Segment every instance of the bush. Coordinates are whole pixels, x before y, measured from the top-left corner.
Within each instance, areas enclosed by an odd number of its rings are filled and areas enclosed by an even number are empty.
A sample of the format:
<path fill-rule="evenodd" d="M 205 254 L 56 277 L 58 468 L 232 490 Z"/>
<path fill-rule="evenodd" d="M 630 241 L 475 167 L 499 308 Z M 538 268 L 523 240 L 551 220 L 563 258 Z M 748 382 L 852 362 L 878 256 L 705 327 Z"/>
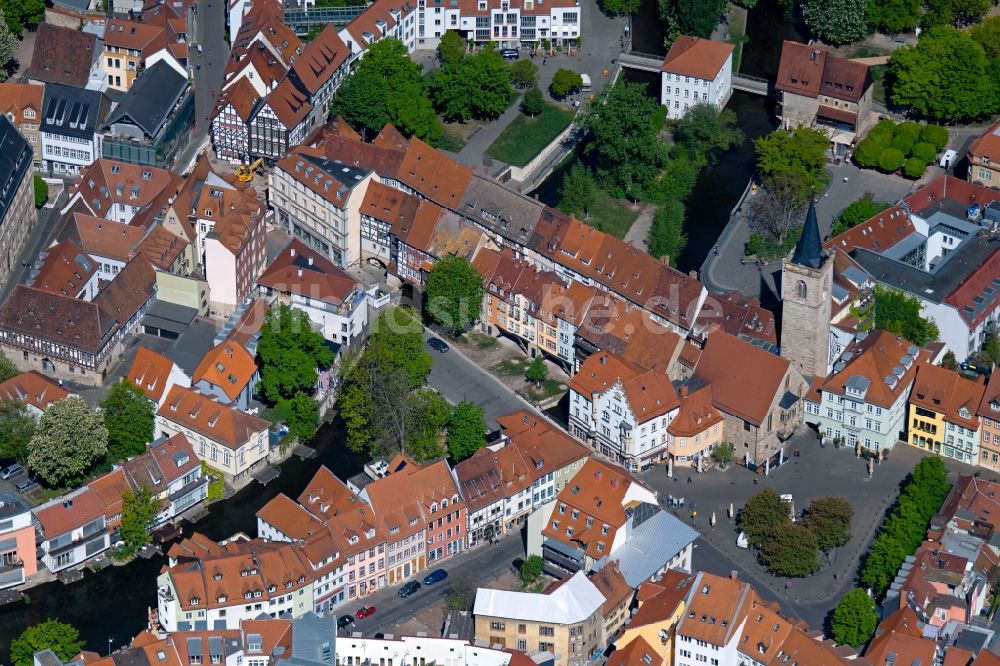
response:
<path fill-rule="evenodd" d="M 47 202 L 49 193 L 47 184 L 40 176 L 35 175 L 33 179 L 35 208 L 40 208 Z"/>
<path fill-rule="evenodd" d="M 934 162 L 937 155 L 937 150 L 933 144 L 928 142 L 921 142 L 914 145 L 910 154 L 912 158 L 918 159 L 926 165 L 928 165 Z"/>
<path fill-rule="evenodd" d="M 904 164 L 906 159 L 903 152 L 895 148 L 890 147 L 883 151 L 879 158 L 878 166 L 883 172 L 892 173 L 898 171 Z"/>
<path fill-rule="evenodd" d="M 868 138 L 872 138 L 887 143 L 895 134 L 896 124 L 890 119 L 885 119 L 880 121 L 869 131 Z"/>
<path fill-rule="evenodd" d="M 874 132 L 857 144 L 854 154 L 854 159 L 857 165 L 863 168 L 875 168 L 878 166 L 879 158 L 886 146 L 887 140 L 883 140 L 882 136 L 872 136 Z"/>
<path fill-rule="evenodd" d="M 763 246 L 763 238 L 758 234 L 754 234 L 752 233 L 746 245 L 745 251 L 747 255 L 757 255 L 761 250 Z"/>
<path fill-rule="evenodd" d="M 897 149 L 905 156 L 910 155 L 915 144 L 915 138 L 908 134 L 898 133 L 892 139 L 889 143 L 889 147 Z"/>
<path fill-rule="evenodd" d="M 949 137 L 947 129 L 938 125 L 929 124 L 922 127 L 920 131 L 919 140 L 933 145 L 937 151 L 943 150 L 948 143 Z"/>
<path fill-rule="evenodd" d="M 907 178 L 914 179 L 920 178 L 923 174 L 927 167 L 927 163 L 915 157 L 911 157 L 906 160 L 903 167 L 903 173 Z"/>
<path fill-rule="evenodd" d="M 922 129 L 921 125 L 913 121 L 905 121 L 898 124 L 894 129 L 894 137 L 904 136 L 910 138 L 914 144 L 916 143 L 920 136 L 921 129 Z"/>
<path fill-rule="evenodd" d="M 575 91 L 580 89 L 582 85 L 582 78 L 580 74 L 572 70 L 561 68 L 553 75 L 552 82 L 550 86 L 550 91 L 555 98 L 563 98 Z"/>

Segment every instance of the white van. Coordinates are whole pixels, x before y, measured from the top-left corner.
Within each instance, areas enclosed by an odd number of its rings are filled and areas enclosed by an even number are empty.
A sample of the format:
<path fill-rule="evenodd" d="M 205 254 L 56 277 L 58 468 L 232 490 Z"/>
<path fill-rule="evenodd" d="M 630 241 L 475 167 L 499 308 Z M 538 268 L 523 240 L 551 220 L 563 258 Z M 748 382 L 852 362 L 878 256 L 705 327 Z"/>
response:
<path fill-rule="evenodd" d="M 947 169 L 950 169 L 956 162 L 958 153 L 954 150 L 949 149 L 943 153 L 939 163 L 940 167 Z"/>
<path fill-rule="evenodd" d="M 581 92 L 587 93 L 592 91 L 592 84 L 590 76 L 587 74 L 581 74 L 582 83 L 581 88 Z"/>

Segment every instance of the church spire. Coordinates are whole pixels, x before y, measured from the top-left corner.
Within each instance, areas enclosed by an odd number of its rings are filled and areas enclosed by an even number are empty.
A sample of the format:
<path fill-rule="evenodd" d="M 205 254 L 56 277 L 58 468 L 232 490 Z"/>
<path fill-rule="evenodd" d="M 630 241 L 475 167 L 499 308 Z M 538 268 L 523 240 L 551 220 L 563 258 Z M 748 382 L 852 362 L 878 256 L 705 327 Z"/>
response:
<path fill-rule="evenodd" d="M 792 259 L 793 263 L 815 269 L 819 269 L 822 265 L 824 260 L 820 234 L 813 200 L 810 196 L 809 206 L 801 237 L 797 245 Z"/>

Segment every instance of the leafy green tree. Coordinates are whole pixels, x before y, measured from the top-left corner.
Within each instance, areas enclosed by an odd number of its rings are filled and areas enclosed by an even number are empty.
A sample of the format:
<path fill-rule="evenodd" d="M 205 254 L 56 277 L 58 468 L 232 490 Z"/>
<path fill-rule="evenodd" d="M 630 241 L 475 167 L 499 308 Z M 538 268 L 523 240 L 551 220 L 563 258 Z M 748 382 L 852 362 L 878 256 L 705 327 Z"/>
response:
<path fill-rule="evenodd" d="M 901 48 L 895 52 L 890 60 L 890 101 L 895 105 L 908 109 L 915 115 L 951 122 L 970 120 L 990 116 L 1000 105 L 1000 93 L 997 80 L 991 73 L 983 47 L 967 33 L 956 28 L 932 28 L 922 33 L 916 45 Z"/>
<path fill-rule="evenodd" d="M 914 145 L 911 154 L 913 158 L 918 160 L 925 166 L 930 164 L 934 161 L 937 154 L 937 150 L 933 144 L 925 142 L 921 142 Z"/>
<path fill-rule="evenodd" d="M 754 546 L 760 546 L 778 527 L 782 527 L 789 523 L 789 508 L 771 488 L 765 488 L 749 498 L 739 513 L 738 520 L 740 529 L 744 532 L 750 544 Z"/>
<path fill-rule="evenodd" d="M 526 59 L 519 59 L 510 64 L 511 81 L 517 88 L 531 88 L 537 86 L 538 80 L 538 67 L 532 60 Z"/>
<path fill-rule="evenodd" d="M 684 229 L 685 205 L 678 200 L 668 200 L 658 210 L 651 225 L 647 241 L 649 253 L 658 258 L 667 257 L 675 265 L 677 259 L 683 251 L 687 242 L 687 235 Z"/>
<path fill-rule="evenodd" d="M 886 143 L 870 135 L 858 143 L 854 152 L 853 157 L 856 164 L 863 168 L 877 168 L 882 152 L 887 148 Z"/>
<path fill-rule="evenodd" d="M 431 97 L 435 105 L 448 121 L 463 121 L 473 118 L 491 120 L 500 116 L 510 103 L 512 93 L 510 68 L 499 53 L 494 48 L 486 48 L 476 54 L 448 62 L 433 75 L 430 86 Z"/>
<path fill-rule="evenodd" d="M 420 98 L 425 97 L 420 68 L 409 57 L 405 46 L 398 39 L 391 38 L 378 41 L 368 47 L 356 70 L 339 86 L 331 101 L 330 110 L 331 117 L 338 115 L 365 137 L 374 137 L 386 123 L 393 123 L 405 134 L 415 136 L 432 144 L 440 138 L 441 128 L 428 103 Z"/>
<path fill-rule="evenodd" d="M 548 378 L 548 370 L 543 358 L 539 353 L 532 361 L 526 371 L 525 376 L 526 380 L 539 385 Z"/>
<path fill-rule="evenodd" d="M 0 458 L 12 459 L 23 465 L 27 463 L 29 451 L 29 444 L 34 434 L 36 423 L 36 419 L 26 406 L 15 400 L 4 398 L 0 403 Z"/>
<path fill-rule="evenodd" d="M 874 217 L 891 206 L 887 203 L 874 201 L 872 192 L 866 192 L 862 197 L 849 204 L 839 215 L 831 232 L 831 237 L 836 236 L 853 227 Z"/>
<path fill-rule="evenodd" d="M 911 153 L 915 144 L 916 137 L 911 136 L 901 132 L 896 134 L 890 142 L 888 147 L 897 149 L 905 156 Z"/>
<path fill-rule="evenodd" d="M 612 16 L 632 14 L 638 11 L 641 5 L 641 0 L 601 0 L 601 7 L 605 14 Z"/>
<path fill-rule="evenodd" d="M 712 458 L 719 464 L 724 467 L 726 465 L 732 460 L 734 453 L 734 447 L 730 442 L 724 441 L 716 445 L 712 452 Z"/>
<path fill-rule="evenodd" d="M 850 645 L 855 648 L 861 648 L 874 634 L 878 621 L 878 614 L 875 603 L 864 590 L 854 589 L 844 595 L 834 610 L 831 619 L 831 634 L 836 643 Z"/>
<path fill-rule="evenodd" d="M 520 568 L 521 581 L 526 585 L 532 584 L 537 581 L 542 574 L 544 569 L 544 561 L 542 557 L 538 555 L 531 555 L 522 562 Z"/>
<path fill-rule="evenodd" d="M 450 327 L 456 334 L 463 331 L 479 317 L 484 293 L 482 276 L 464 257 L 446 256 L 436 263 L 428 276 L 426 285 L 427 305 L 427 312 L 437 324 Z"/>
<path fill-rule="evenodd" d="M 81 397 L 71 396 L 53 404 L 42 414 L 29 445 L 28 466 L 39 475 L 46 484 L 53 487 L 79 485 L 96 462 L 106 454 L 108 449 L 108 432 L 101 414 L 90 409 Z"/>
<path fill-rule="evenodd" d="M 456 463 L 468 458 L 485 445 L 485 437 L 486 429 L 484 410 L 472 403 L 465 401 L 461 401 L 455 407 L 447 424 L 447 446 L 450 456 Z"/>
<path fill-rule="evenodd" d="M 941 366 L 950 370 L 956 371 L 960 368 L 956 358 L 954 351 L 948 350 L 942 359 Z"/>
<path fill-rule="evenodd" d="M 47 202 L 49 193 L 47 184 L 41 176 L 35 175 L 33 180 L 35 207 L 40 209 Z"/>
<path fill-rule="evenodd" d="M 976 23 L 992 8 L 994 3 L 990 0 L 927 0 L 927 12 L 923 15 L 921 22 L 925 27 L 944 26 L 965 27 Z"/>
<path fill-rule="evenodd" d="M 48 619 L 25 629 L 18 638 L 14 639 L 10 645 L 11 659 L 14 666 L 33 666 L 35 653 L 48 649 L 52 650 L 61 661 L 67 662 L 80 653 L 84 646 L 84 641 L 80 640 L 78 630 L 71 625 L 52 619 Z"/>
<path fill-rule="evenodd" d="M 595 204 L 597 194 L 596 184 L 589 168 L 576 160 L 564 177 L 561 188 L 559 208 L 565 212 L 587 217 Z"/>
<path fill-rule="evenodd" d="M 869 0 L 802 0 L 801 7 L 804 20 L 811 32 L 825 42 L 832 44 L 843 44 L 859 40 L 869 34 L 867 18 Z"/>
<path fill-rule="evenodd" d="M 407 398 L 410 426 L 407 431 L 403 451 L 418 461 L 437 459 L 445 456 L 443 430 L 448 424 L 451 413 L 451 409 L 444 397 L 432 389 L 424 388 L 412 392 Z"/>
<path fill-rule="evenodd" d="M 438 58 L 442 64 L 446 64 L 463 59 L 466 55 L 467 47 L 465 40 L 458 31 L 448 30 L 441 37 L 437 50 Z"/>
<path fill-rule="evenodd" d="M 738 121 L 735 112 L 729 109 L 719 110 L 712 104 L 700 103 L 691 107 L 677 123 L 673 131 L 675 144 L 697 160 L 712 163 L 723 153 L 739 145 L 744 139 L 744 134 L 738 126 Z"/>
<path fill-rule="evenodd" d="M 876 2 L 869 2 L 867 17 L 870 27 L 893 33 L 897 33 L 911 30 L 917 26 L 919 22 L 922 6 L 921 0 L 880 0 Z"/>
<path fill-rule="evenodd" d="M 918 179 L 923 175 L 927 167 L 927 163 L 916 157 L 910 157 L 904 162 L 903 171 L 904 176 L 911 179 Z"/>
<path fill-rule="evenodd" d="M 16 376 L 21 373 L 20 372 L 10 359 L 0 350 L 0 383 Z"/>
<path fill-rule="evenodd" d="M 983 349 L 990 358 L 994 364 L 1000 364 L 1000 339 L 995 332 L 988 332 L 984 342 Z"/>
<path fill-rule="evenodd" d="M 708 38 L 717 25 L 725 11 L 726 4 L 725 0 L 659 0 L 660 14 L 667 22 L 672 24 L 679 33 L 697 37 Z"/>
<path fill-rule="evenodd" d="M 993 60 L 1000 59 L 1000 15 L 987 17 L 977 25 L 973 26 L 970 31 L 970 35 L 976 42 L 982 46 L 988 59 Z"/>
<path fill-rule="evenodd" d="M 113 386 L 101 404 L 104 422 L 108 435 L 108 455 L 114 462 L 145 453 L 147 443 L 153 440 L 155 425 L 154 405 L 138 387 L 123 378 Z"/>
<path fill-rule="evenodd" d="M 45 19 L 45 5 L 43 0 L 0 0 L 0 9 L 3 13 L 3 18 L 9 30 L 13 35 L 20 36 L 24 27 L 33 28 L 40 24 Z"/>
<path fill-rule="evenodd" d="M 521 109 L 523 114 L 533 117 L 538 115 L 543 112 L 545 105 L 543 94 L 537 87 L 531 87 L 524 93 L 521 104 Z"/>
<path fill-rule="evenodd" d="M 553 97 L 561 99 L 578 90 L 582 87 L 582 76 L 578 73 L 572 70 L 564 68 L 560 68 L 554 73 L 552 81 L 550 85 L 550 91 Z"/>
<path fill-rule="evenodd" d="M 288 427 L 290 435 L 302 442 L 307 442 L 313 439 L 318 428 L 319 416 L 319 406 L 313 397 L 302 391 L 300 391 L 290 398 L 279 398 L 277 403 Z"/>
<path fill-rule="evenodd" d="M 123 543 L 123 547 L 127 554 L 132 555 L 151 540 L 149 533 L 160 510 L 159 501 L 146 486 L 140 486 L 137 491 L 127 490 L 122 494 L 122 513 L 119 531 Z"/>
<path fill-rule="evenodd" d="M 312 393 L 318 380 L 317 368 L 328 369 L 334 360 L 334 354 L 327 345 L 323 336 L 312 328 L 308 315 L 304 311 L 282 304 L 268 312 L 257 346 L 257 354 L 261 364 L 261 390 L 266 399 L 274 403 L 283 398 L 291 398 L 300 392 Z"/>
<path fill-rule="evenodd" d="M 816 537 L 811 531 L 796 523 L 787 522 L 778 529 L 774 529 L 763 543 L 760 552 L 761 561 L 772 575 L 786 577 L 803 577 L 815 573 L 819 568 Z"/>
<path fill-rule="evenodd" d="M 652 118 L 658 113 L 659 104 L 647 95 L 644 86 L 621 81 L 603 89 L 594 103 L 589 105 L 583 115 L 582 125 L 591 135 L 592 139 L 586 149 L 594 164 L 598 181 L 615 197 L 637 196 L 644 187 L 655 179 L 666 160 L 666 148 L 658 141 Z"/>
<path fill-rule="evenodd" d="M 475 600 L 476 592 L 476 588 L 472 583 L 467 574 L 462 574 L 453 578 L 450 589 L 445 600 L 445 609 L 451 611 L 471 611 Z"/>
<path fill-rule="evenodd" d="M 920 314 L 920 302 L 914 297 L 909 296 L 900 291 L 887 287 L 876 285 L 875 296 L 875 327 L 886 330 L 903 337 L 917 345 L 922 346 L 939 338 L 939 330 L 933 321 L 922 318 Z"/>
<path fill-rule="evenodd" d="M 782 129 L 755 140 L 758 168 L 764 178 L 784 177 L 799 183 L 806 194 L 819 192 L 823 188 L 825 177 L 826 153 L 829 142 L 827 135 L 818 130 L 806 127 L 801 127 L 791 132 Z"/>
<path fill-rule="evenodd" d="M 919 135 L 919 141 L 925 143 L 931 144 L 935 148 L 935 153 L 944 149 L 948 144 L 950 137 L 947 129 L 939 125 L 929 124 L 922 126 Z"/>
<path fill-rule="evenodd" d="M 899 170 L 905 162 L 905 156 L 903 152 L 896 148 L 889 147 L 883 150 L 879 158 L 879 168 L 886 173 L 892 173 Z"/>
<path fill-rule="evenodd" d="M 816 538 L 819 549 L 824 552 L 828 552 L 833 549 L 844 545 L 851 539 L 850 526 L 853 515 L 853 509 L 846 498 L 834 496 L 813 499 L 810 503 L 803 520 L 803 526 L 812 531 Z"/>

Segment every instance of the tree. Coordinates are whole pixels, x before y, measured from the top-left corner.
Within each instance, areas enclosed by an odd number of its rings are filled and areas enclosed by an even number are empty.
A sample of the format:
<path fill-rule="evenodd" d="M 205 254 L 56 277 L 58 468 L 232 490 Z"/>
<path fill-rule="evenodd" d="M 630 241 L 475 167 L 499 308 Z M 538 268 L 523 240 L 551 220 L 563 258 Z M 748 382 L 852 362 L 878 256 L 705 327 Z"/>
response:
<path fill-rule="evenodd" d="M 35 175 L 33 179 L 35 207 L 40 208 L 48 201 L 48 185 L 41 176 Z"/>
<path fill-rule="evenodd" d="M 29 444 L 35 431 L 36 419 L 24 404 L 9 398 L 4 398 L 0 403 L 0 458 L 15 460 L 22 465 L 26 464 L 29 451 Z"/>
<path fill-rule="evenodd" d="M 313 329 L 308 316 L 304 311 L 282 304 L 268 312 L 258 340 L 257 353 L 261 366 L 260 388 L 265 398 L 273 403 L 294 397 L 299 392 L 312 393 L 318 380 L 317 368 L 328 369 L 334 360 L 334 354 L 321 334 Z"/>
<path fill-rule="evenodd" d="M 443 128 L 438 120 L 431 102 L 423 93 L 421 85 L 415 82 L 410 82 L 390 90 L 386 102 L 386 107 L 392 123 L 406 136 L 415 136 L 433 146 L 439 141 L 443 132 Z"/>
<path fill-rule="evenodd" d="M 466 56 L 467 46 L 465 40 L 458 31 L 448 30 L 441 37 L 437 50 L 438 58 L 442 64 L 447 64 L 462 59 Z"/>
<path fill-rule="evenodd" d="M 868 7 L 867 19 L 870 27 L 892 33 L 897 33 L 911 30 L 918 25 L 922 7 L 922 0 L 881 0 L 877 2 L 869 2 Z"/>
<path fill-rule="evenodd" d="M 474 603 L 476 593 L 476 589 L 472 584 L 467 574 L 463 574 L 453 578 L 449 592 L 445 600 L 445 608 L 449 611 L 471 611 Z"/>
<path fill-rule="evenodd" d="M 594 205 L 597 195 L 596 185 L 591 170 L 576 160 L 563 178 L 560 196 L 559 208 L 565 212 L 583 216 L 588 216 Z"/>
<path fill-rule="evenodd" d="M 704 38 L 708 38 L 717 25 L 725 11 L 726 4 L 725 0 L 659 0 L 661 17 L 673 25 L 678 33 Z"/>
<path fill-rule="evenodd" d="M 989 357 L 994 364 L 1000 365 L 1000 339 L 995 332 L 991 331 L 986 333 L 986 337 L 983 344 L 983 350 Z"/>
<path fill-rule="evenodd" d="M 601 6 L 605 14 L 613 16 L 620 15 L 634 14 L 641 7 L 641 0 L 601 0 Z"/>
<path fill-rule="evenodd" d="M 725 467 L 732 459 L 734 452 L 734 447 L 730 442 L 722 441 L 712 450 L 712 457 L 720 466 Z"/>
<path fill-rule="evenodd" d="M 5 81 L 8 77 L 8 67 L 13 59 L 19 46 L 19 42 L 17 36 L 11 30 L 6 22 L 3 10 L 0 10 L 0 82 Z"/>
<path fill-rule="evenodd" d="M 712 104 L 700 103 L 691 107 L 677 123 L 673 131 L 674 143 L 696 160 L 711 163 L 715 161 L 719 155 L 742 143 L 745 134 L 738 128 L 736 113 L 729 109 L 719 110 Z"/>
<path fill-rule="evenodd" d="M 475 321 L 479 316 L 484 294 L 482 275 L 463 257 L 445 256 L 434 265 L 427 279 L 426 289 L 427 301 L 426 311 L 437 324 L 448 327 L 457 334 L 464 330 Z"/>
<path fill-rule="evenodd" d="M 115 461 L 123 460 L 144 453 L 147 444 L 153 440 L 155 426 L 154 403 L 148 399 L 141 389 L 125 379 L 113 385 L 105 399 L 101 402 L 104 424 L 108 433 L 108 453 L 110 458 Z"/>
<path fill-rule="evenodd" d="M 837 45 L 857 41 L 870 33 L 867 21 L 868 0 L 802 0 L 801 7 L 804 21 L 812 33 L 827 43 Z"/>
<path fill-rule="evenodd" d="M 900 291 L 887 287 L 876 285 L 875 294 L 875 327 L 889 331 L 910 341 L 919 346 L 938 340 L 939 332 L 935 322 L 920 317 L 920 302 L 914 297 L 909 296 Z"/>
<path fill-rule="evenodd" d="M 119 531 L 126 554 L 132 555 L 149 542 L 150 538 L 149 532 L 160 510 L 159 501 L 146 486 L 140 486 L 137 491 L 127 490 L 122 494 L 122 513 Z"/>
<path fill-rule="evenodd" d="M 903 152 L 896 148 L 889 147 L 883 150 L 879 158 L 878 166 L 883 172 L 892 173 L 899 170 L 905 162 L 905 156 Z"/>
<path fill-rule="evenodd" d="M 782 177 L 789 183 L 796 183 L 803 201 L 811 194 L 817 193 L 822 190 L 825 180 L 826 153 L 829 140 L 823 132 L 812 128 L 801 127 L 791 132 L 784 130 L 779 130 L 755 140 L 755 147 L 757 155 L 757 167 L 766 183 L 770 179 Z"/>
<path fill-rule="evenodd" d="M 939 125 L 929 124 L 921 126 L 918 141 L 931 144 L 934 148 L 936 152 L 944 149 L 948 144 L 950 137 L 947 129 Z"/>
<path fill-rule="evenodd" d="M 560 99 L 565 97 L 582 87 L 582 76 L 578 73 L 572 70 L 564 68 L 560 68 L 554 74 L 550 87 L 550 91 L 553 97 Z"/>
<path fill-rule="evenodd" d="M 451 409 L 444 397 L 432 389 L 419 389 L 407 395 L 406 406 L 409 413 L 409 425 L 403 445 L 402 451 L 419 462 L 443 457 L 445 453 L 442 431 L 448 425 Z"/>
<path fill-rule="evenodd" d="M 789 508 L 772 489 L 765 488 L 750 498 L 739 512 L 738 520 L 740 528 L 745 534 L 751 545 L 759 546 L 767 539 L 776 528 L 784 526 L 789 520 Z"/>
<path fill-rule="evenodd" d="M 10 33 L 16 36 L 20 36 L 24 27 L 33 28 L 41 23 L 45 17 L 45 7 L 44 0 L 0 0 L 0 10 L 5 23 Z"/>
<path fill-rule="evenodd" d="M 765 180 L 763 189 L 758 192 L 748 206 L 748 220 L 751 228 L 783 244 L 790 231 L 801 224 L 805 207 L 809 192 L 801 177 L 790 173 L 784 173 L 770 177 Z"/>
<path fill-rule="evenodd" d="M 1000 16 L 988 16 L 980 23 L 972 27 L 970 33 L 971 37 L 983 48 L 988 59 L 993 60 L 1000 58 Z"/>
<path fill-rule="evenodd" d="M 42 414 L 29 445 L 28 466 L 40 476 L 45 483 L 53 487 L 64 486 L 74 487 L 82 482 L 93 465 L 107 453 L 108 432 L 101 414 L 89 409 L 81 397 L 71 396 L 53 404 Z"/>
<path fill-rule="evenodd" d="M 299 391 L 292 398 L 279 398 L 277 403 L 291 435 L 300 442 L 307 442 L 313 439 L 318 428 L 319 416 L 319 406 L 314 398 L 303 391 Z"/>
<path fill-rule="evenodd" d="M 548 370 L 542 355 L 537 355 L 532 361 L 525 374 L 526 380 L 540 386 L 548 377 Z"/>
<path fill-rule="evenodd" d="M 948 369 L 955 371 L 959 370 L 959 365 L 957 361 L 956 357 L 953 351 L 948 350 L 945 354 L 942 360 L 941 366 Z"/>
<path fill-rule="evenodd" d="M 487 430 L 485 422 L 484 410 L 472 403 L 465 401 L 460 401 L 455 407 L 447 424 L 447 448 L 451 458 L 457 463 L 468 458 L 485 445 L 485 434 Z"/>
<path fill-rule="evenodd" d="M 923 15 L 921 22 L 925 27 L 942 26 L 964 27 L 977 23 L 983 15 L 991 9 L 994 3 L 990 0 L 928 0 L 927 5 L 927 12 Z"/>
<path fill-rule="evenodd" d="M 465 121 L 472 118 L 493 120 L 501 115 L 511 101 L 511 70 L 500 54 L 494 48 L 486 48 L 474 55 L 450 61 L 433 75 L 430 85 L 430 93 L 436 107 L 449 121 Z"/>
<path fill-rule="evenodd" d="M 647 241 L 649 253 L 658 258 L 666 257 L 674 264 L 683 251 L 687 242 L 687 234 L 684 229 L 685 208 L 684 204 L 676 200 L 667 200 L 658 210 L 651 225 Z"/>
<path fill-rule="evenodd" d="M 16 376 L 21 373 L 20 372 L 10 359 L 0 350 L 0 383 Z"/>
<path fill-rule="evenodd" d="M 538 85 L 538 68 L 532 60 L 524 59 L 519 59 L 510 64 L 511 81 L 517 88 L 531 88 Z"/>
<path fill-rule="evenodd" d="M 878 614 L 874 600 L 862 589 L 854 589 L 844 595 L 834 610 L 831 619 L 831 634 L 836 643 L 850 645 L 855 648 L 860 648 L 873 636 L 878 622 Z"/>
<path fill-rule="evenodd" d="M 859 142 L 853 155 L 854 160 L 857 165 L 863 168 L 876 168 L 882 153 L 887 147 L 886 142 L 869 134 L 869 136 Z"/>
<path fill-rule="evenodd" d="M 837 219 L 831 232 L 831 237 L 836 236 L 853 227 L 874 217 L 891 206 L 887 203 L 874 201 L 874 195 L 870 192 L 866 192 L 863 196 L 850 204 L 843 210 Z"/>
<path fill-rule="evenodd" d="M 523 114 L 533 117 L 541 114 L 545 107 L 544 97 L 540 89 L 533 87 L 527 90 L 522 98 L 521 109 Z"/>
<path fill-rule="evenodd" d="M 667 158 L 665 146 L 659 142 L 653 120 L 659 109 L 658 102 L 647 95 L 642 85 L 620 81 L 614 85 L 604 88 L 595 102 L 587 107 L 581 122 L 584 129 L 590 133 L 592 138 L 586 149 L 592 159 L 598 181 L 615 197 L 629 196 L 634 197 L 658 175 Z"/>
<path fill-rule="evenodd" d="M 11 659 L 14 666 L 33 666 L 35 653 L 48 649 L 52 650 L 61 661 L 68 662 L 78 654 L 84 646 L 84 641 L 80 640 L 78 630 L 71 625 L 53 619 L 49 619 L 29 627 L 17 638 L 13 640 L 10 646 Z"/>
<path fill-rule="evenodd" d="M 915 46 L 907 46 L 896 51 L 890 59 L 890 100 L 894 105 L 906 108 L 916 115 L 951 122 L 956 122 L 987 117 L 997 110 L 1000 99 L 997 80 L 992 74 L 983 47 L 964 31 L 940 26 L 923 32 Z"/>
<path fill-rule="evenodd" d="M 937 154 L 937 150 L 933 144 L 926 142 L 919 142 L 914 145 L 911 152 L 912 158 L 918 160 L 921 164 L 925 166 L 930 164 L 934 161 Z"/>
<path fill-rule="evenodd" d="M 927 167 L 928 163 L 916 157 L 912 157 L 907 159 L 906 159 L 903 165 L 903 175 L 908 178 L 913 179 L 918 179 L 923 175 Z"/>
<path fill-rule="evenodd" d="M 521 563 L 520 570 L 521 579 L 523 584 L 528 585 L 535 583 L 542 574 L 544 569 L 544 561 L 542 557 L 538 555 L 530 555 Z"/>
<path fill-rule="evenodd" d="M 853 509 L 846 498 L 833 496 L 813 499 L 810 503 L 803 521 L 803 526 L 812 531 L 816 538 L 819 549 L 824 552 L 828 552 L 833 549 L 844 545 L 851 539 L 850 525 L 853 514 Z"/>
<path fill-rule="evenodd" d="M 774 529 L 763 543 L 760 552 L 761 561 L 773 575 L 785 577 L 805 577 L 819 570 L 819 561 L 817 555 L 817 543 L 815 535 L 803 526 L 795 523 L 787 522 L 778 529 Z"/>

